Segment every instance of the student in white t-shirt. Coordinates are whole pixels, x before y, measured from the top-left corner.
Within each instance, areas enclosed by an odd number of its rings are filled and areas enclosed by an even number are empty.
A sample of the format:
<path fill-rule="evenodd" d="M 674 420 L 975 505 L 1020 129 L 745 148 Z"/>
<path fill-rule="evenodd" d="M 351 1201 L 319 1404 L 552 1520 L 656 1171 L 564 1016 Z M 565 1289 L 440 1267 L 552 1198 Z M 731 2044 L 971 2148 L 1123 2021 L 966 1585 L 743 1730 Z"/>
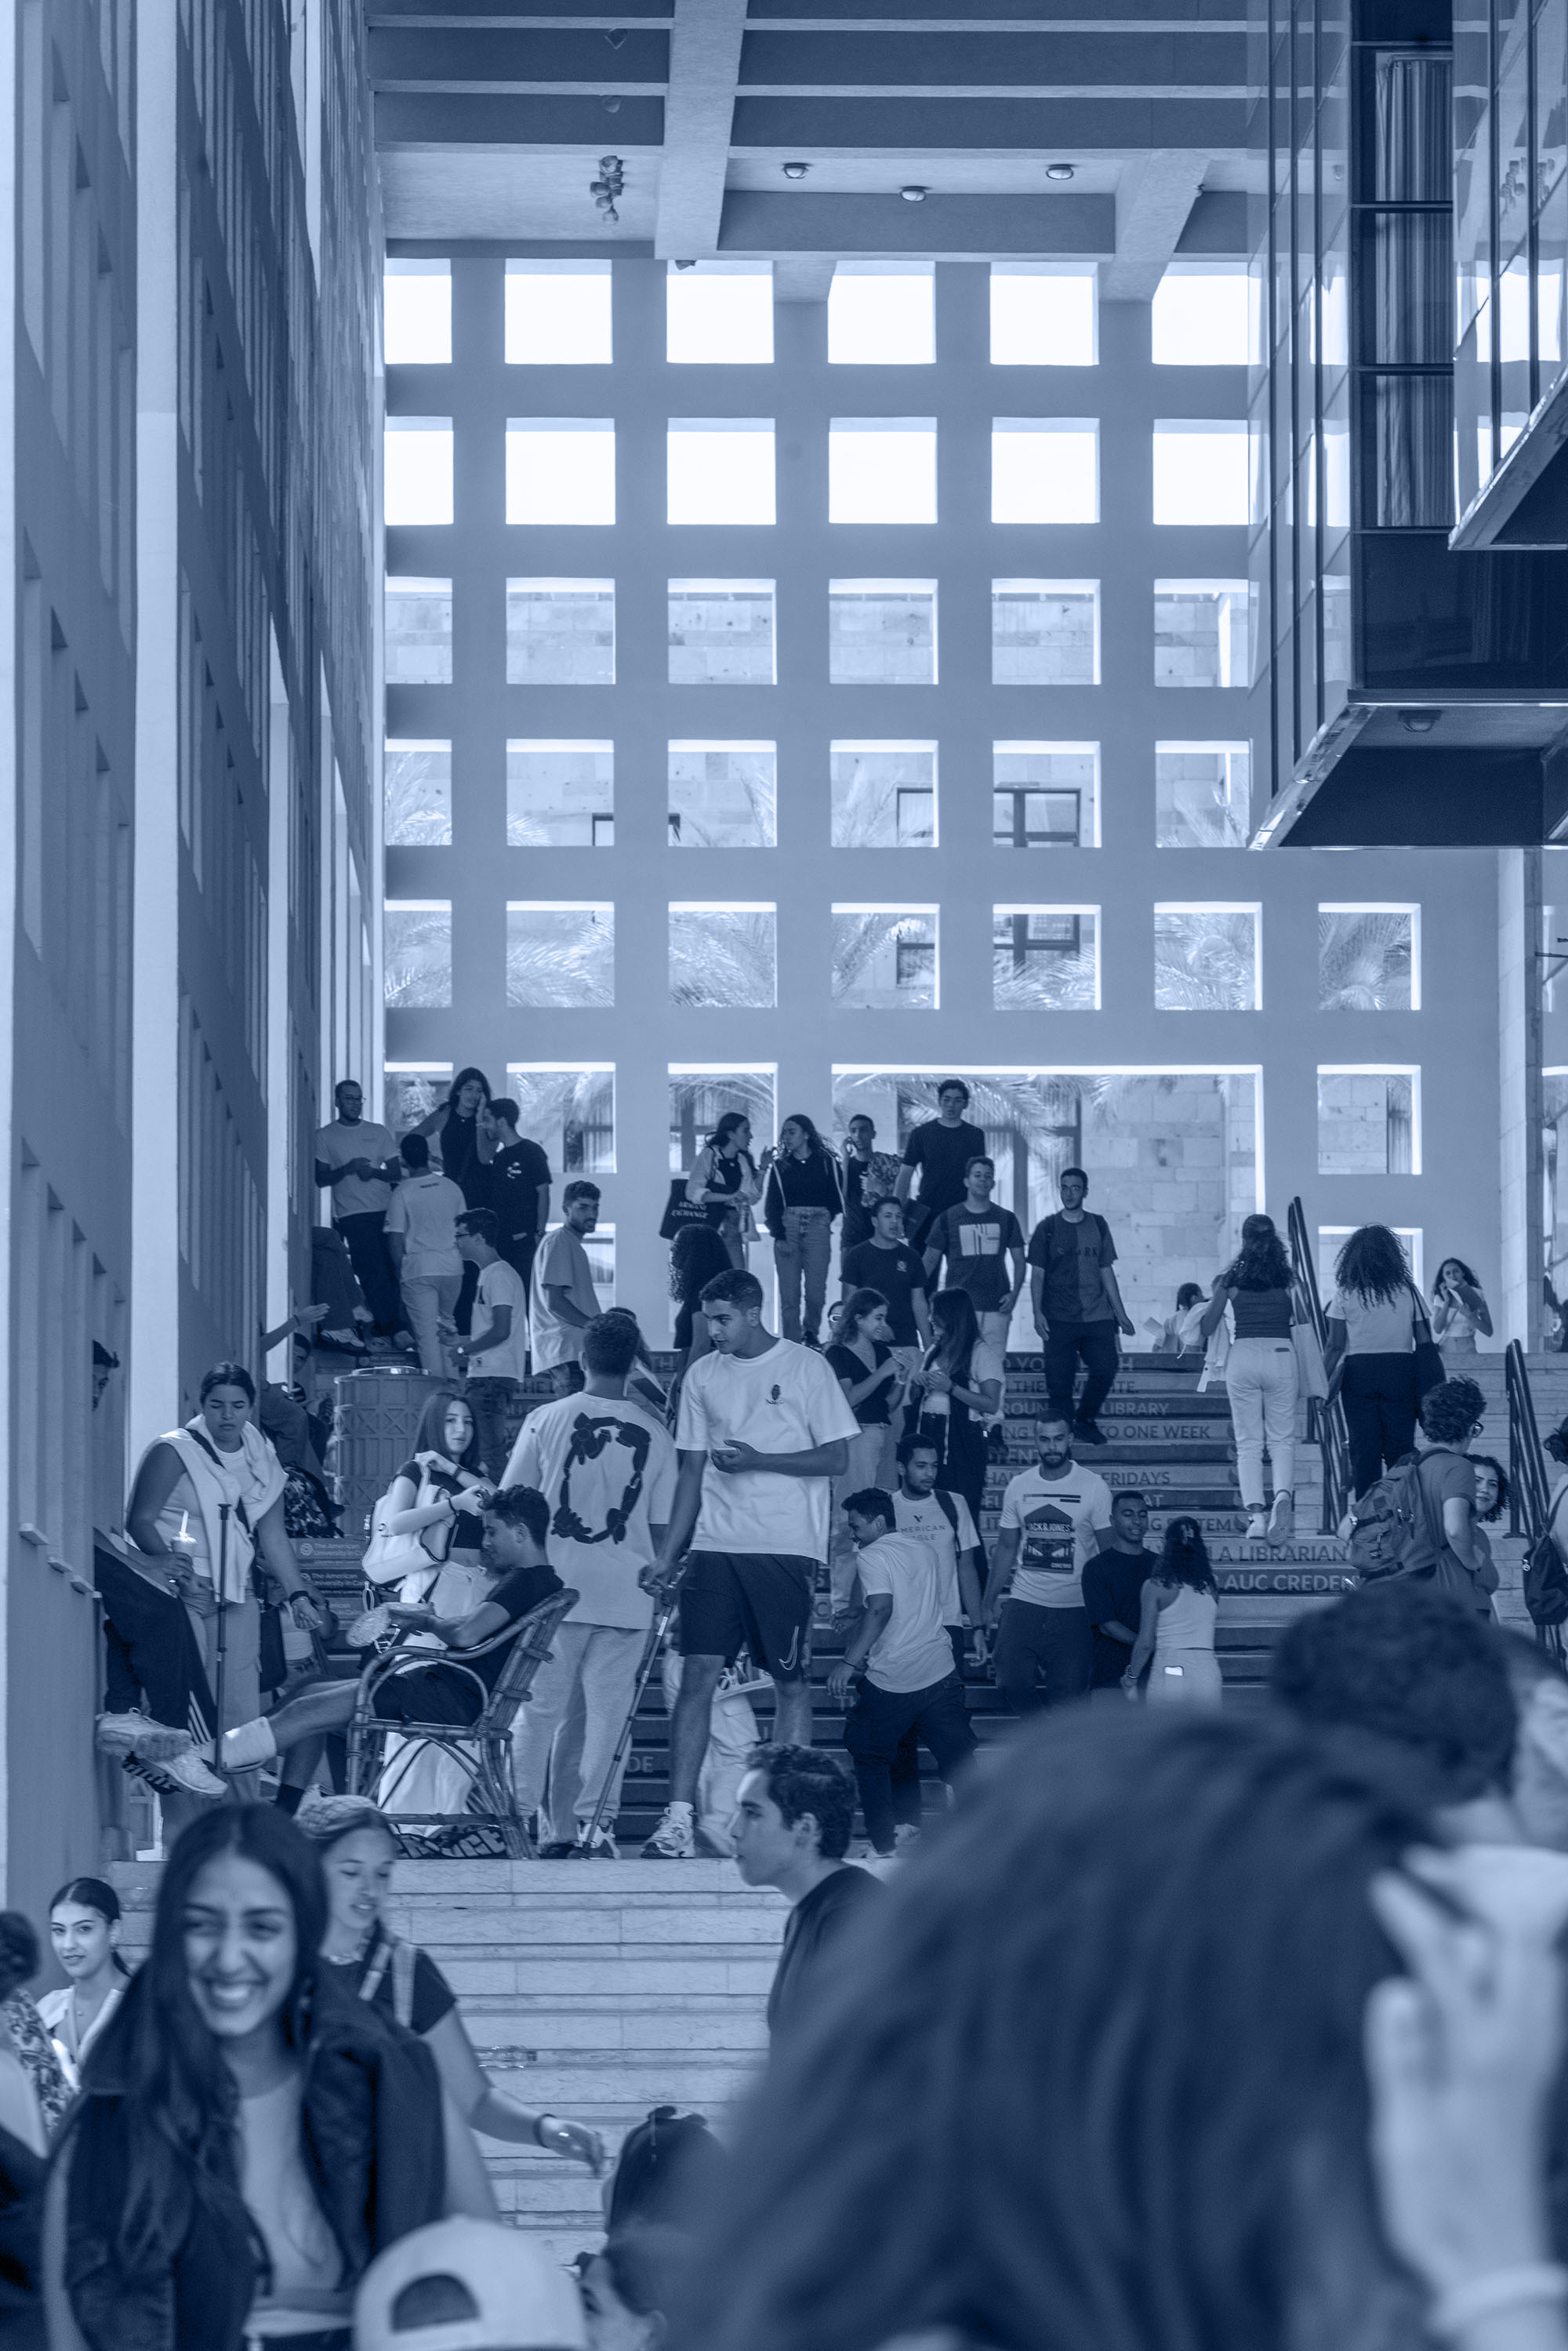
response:
<path fill-rule="evenodd" d="M 986 1600 L 988 1621 L 999 1623 L 993 1654 L 998 1687 L 1018 1715 L 1087 1695 L 1091 1686 L 1093 1658 L 1092 1625 L 1083 1602 L 1082 1574 L 1084 1563 L 1100 1547 L 1098 1531 L 1111 1528 L 1113 1498 L 1103 1479 L 1072 1460 L 1070 1423 L 1064 1414 L 1048 1410 L 1039 1423 L 1040 1465 L 1013 1479 L 1006 1489 Z"/>
<path fill-rule="evenodd" d="M 891 1769 L 901 1744 L 911 1731 L 931 1750 L 943 1781 L 949 1785 L 977 1747 L 944 1616 L 941 1576 L 934 1546 L 920 1535 L 894 1531 L 893 1497 L 883 1489 L 870 1488 L 845 1498 L 845 1516 L 859 1555 L 859 1576 L 866 1596 L 865 1614 L 828 1676 L 828 1694 L 841 1703 L 855 1687 L 842 1737 L 856 1771 L 867 1835 L 879 1855 L 895 1851 L 897 1825 Z M 906 1824 L 918 1825 L 918 1812 Z"/>
<path fill-rule="evenodd" d="M 822 1354 L 765 1331 L 761 1284 L 750 1273 L 734 1268 L 712 1278 L 699 1294 L 714 1352 L 690 1364 L 683 1384 L 676 1436 L 680 1474 L 668 1531 L 649 1582 L 664 1588 L 682 1577 L 677 1646 L 683 1660 L 681 1686 L 671 1729 L 671 1801 L 643 1851 L 646 1858 L 683 1858 L 697 1850 L 692 1811 L 708 1735 L 712 1698 L 723 1669 L 744 1647 L 776 1686 L 775 1741 L 785 1746 L 810 1744 L 810 1630 L 816 1571 L 828 1556 L 831 1479 L 842 1471 L 858 1424 Z"/>
<path fill-rule="evenodd" d="M 551 1509 L 547 1547 L 556 1573 L 580 1595 L 557 1634 L 514 1731 L 514 1774 L 520 1811 L 541 1809 L 541 1857 L 615 1856 L 613 1828 L 626 1759 L 605 1796 L 600 1825 L 590 1843 L 586 1833 L 606 1785 L 634 1690 L 653 1613 L 653 1601 L 638 1579 L 655 1559 L 669 1520 L 676 1477 L 675 1447 L 662 1422 L 627 1390 L 642 1336 L 633 1316 L 613 1312 L 591 1322 L 581 1339 L 585 1390 L 543 1405 L 525 1420 L 501 1483 L 543 1492 Z"/>
<path fill-rule="evenodd" d="M 545 1234 L 533 1260 L 529 1302 L 533 1369 L 550 1371 L 557 1395 L 572 1393 L 583 1386 L 580 1362 L 583 1332 L 600 1311 L 583 1238 L 596 1228 L 601 1196 L 598 1186 L 581 1178 L 566 1185 L 562 1196 L 563 1220 Z"/>
<path fill-rule="evenodd" d="M 487 1475 L 494 1477 L 507 1458 L 512 1417 L 521 1410 L 521 1383 L 527 1374 L 528 1320 L 526 1297 L 520 1276 L 497 1252 L 498 1221 L 493 1210 L 476 1207 L 456 1219 L 456 1247 L 461 1259 L 479 1269 L 470 1334 L 454 1343 L 453 1353 L 460 1372 L 469 1372 L 465 1394 L 478 1432 L 480 1458 Z"/>

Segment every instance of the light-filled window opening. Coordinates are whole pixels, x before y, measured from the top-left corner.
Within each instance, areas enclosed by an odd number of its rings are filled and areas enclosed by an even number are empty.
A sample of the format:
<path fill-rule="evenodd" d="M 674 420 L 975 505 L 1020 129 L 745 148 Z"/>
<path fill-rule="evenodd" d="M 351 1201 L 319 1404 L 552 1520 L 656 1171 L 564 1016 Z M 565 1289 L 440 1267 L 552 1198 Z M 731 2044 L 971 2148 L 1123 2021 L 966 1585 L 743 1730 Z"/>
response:
<path fill-rule="evenodd" d="M 938 908 L 836 904 L 832 907 L 832 999 L 842 1008 L 904 1010 L 936 1009 L 939 1004 Z"/>
<path fill-rule="evenodd" d="M 508 419 L 506 445 L 507 523 L 540 526 L 606 526 L 615 522 L 615 433 L 611 419 Z"/>
<path fill-rule="evenodd" d="M 507 675 L 508 684 L 610 684 L 615 678 L 615 588 L 612 579 L 513 578 L 507 580 Z"/>
<path fill-rule="evenodd" d="M 834 742 L 830 747 L 831 804 L 831 844 L 836 848 L 932 848 L 937 844 L 937 747 L 935 742 Z"/>
<path fill-rule="evenodd" d="M 611 740 L 508 740 L 507 747 L 507 839 L 508 845 L 535 848 L 607 848 L 614 845 L 614 762 Z"/>
<path fill-rule="evenodd" d="M 505 358 L 507 364 L 609 364 L 612 359 L 611 266 L 610 262 L 512 260 L 507 264 L 505 281 Z"/>
<path fill-rule="evenodd" d="M 992 583 L 992 678 L 995 684 L 1098 684 L 1100 681 L 1100 592 L 1098 580 L 995 580 Z"/>
<path fill-rule="evenodd" d="M 991 520 L 998 524 L 1071 525 L 1094 524 L 1099 518 L 1098 421 L 1094 419 L 999 418 L 993 422 Z"/>
<path fill-rule="evenodd" d="M 507 1002 L 511 1007 L 575 1008 L 612 1007 L 614 1000 L 614 908 L 612 904 L 571 902 L 509 902 L 507 908 Z"/>
<path fill-rule="evenodd" d="M 990 360 L 997 365 L 1087 366 L 1097 363 L 1097 273 L 1093 265 L 1058 267 L 1047 264 L 992 263 L 990 277 Z"/>
<path fill-rule="evenodd" d="M 389 684 L 451 683 L 453 674 L 453 599 L 451 580 L 391 574 L 385 580 L 384 613 L 385 682 Z"/>
<path fill-rule="evenodd" d="M 1099 908 L 1091 906 L 1040 906 L 998 905 L 993 908 L 993 1008 L 997 1010 L 1099 1010 L 1101 1003 L 1099 965 Z"/>
<path fill-rule="evenodd" d="M 1243 688 L 1250 684 L 1249 612 L 1249 583 L 1243 580 L 1155 580 L 1155 682 L 1158 687 Z"/>
<path fill-rule="evenodd" d="M 1320 1296 L 1327 1303 L 1337 1287 L 1334 1269 L 1343 1248 L 1356 1228 L 1350 1225 L 1317 1227 L 1317 1273 Z M 1425 1290 L 1424 1249 L 1424 1228 L 1389 1226 L 1403 1249 L 1416 1290 Z"/>
<path fill-rule="evenodd" d="M 709 1062 L 702 1064 L 674 1063 L 669 1065 L 669 1174 L 689 1174 L 697 1154 L 722 1116 L 730 1112 L 742 1112 L 751 1123 L 753 1156 L 776 1139 L 776 1067 L 772 1064 Z"/>
<path fill-rule="evenodd" d="M 1255 1010 L 1261 1007 L 1260 911 L 1259 905 L 1164 904 L 1155 907 L 1155 1008 L 1190 1011 Z"/>
<path fill-rule="evenodd" d="M 1176 261 L 1168 266 L 1154 297 L 1152 308 L 1153 359 L 1157 365 L 1249 365 L 1253 358 L 1254 340 L 1250 321 L 1254 302 L 1246 263 L 1191 265 Z"/>
<path fill-rule="evenodd" d="M 1250 834 L 1250 745 L 1245 742 L 1199 743 L 1162 742 L 1155 745 L 1156 846 L 1166 848 L 1244 848 Z"/>
<path fill-rule="evenodd" d="M 774 430 L 772 419 L 670 419 L 667 438 L 667 521 L 673 525 L 772 525 L 775 520 L 775 471 Z"/>
<path fill-rule="evenodd" d="M 453 433 L 451 418 L 395 417 L 386 419 L 383 440 L 383 513 L 387 526 L 451 525 L 453 518 Z"/>
<path fill-rule="evenodd" d="M 548 1157 L 553 1178 L 601 1176 L 616 1173 L 614 1111 L 614 1064 L 600 1062 L 565 1063 L 538 1062 L 507 1065 L 507 1091 L 519 1105 L 518 1131 L 538 1143 Z"/>
<path fill-rule="evenodd" d="M 742 267 L 733 264 L 698 262 L 695 268 L 669 269 L 666 278 L 666 360 L 672 364 L 768 364 L 774 359 L 772 270 L 768 267 Z"/>
<path fill-rule="evenodd" d="M 383 1065 L 383 1119 L 394 1135 L 400 1137 L 430 1115 L 444 1098 L 455 1067 L 450 1061 L 416 1063 L 388 1061 Z"/>
<path fill-rule="evenodd" d="M 1319 904 L 1319 1009 L 1325 1012 L 1414 1010 L 1420 1008 L 1420 907 L 1413 904 Z"/>
<path fill-rule="evenodd" d="M 668 584 L 668 673 L 670 684 L 773 684 L 776 681 L 775 582 L 762 580 L 671 580 Z"/>
<path fill-rule="evenodd" d="M 936 519 L 936 424 L 933 418 L 862 418 L 831 419 L 829 457 L 829 522 L 903 525 L 934 524 Z"/>
<path fill-rule="evenodd" d="M 386 364 L 448 364 L 451 360 L 451 270 L 447 260 L 388 258 L 383 269 L 383 357 Z"/>
<path fill-rule="evenodd" d="M 777 910 L 775 904 L 754 902 L 729 904 L 680 902 L 670 904 L 668 940 L 670 999 L 674 1005 L 691 1008 L 769 1009 L 777 1003 Z"/>
<path fill-rule="evenodd" d="M 451 902 L 415 900 L 387 900 L 383 906 L 383 1002 L 388 1008 L 446 1008 L 452 1002 Z"/>
<path fill-rule="evenodd" d="M 1154 426 L 1154 520 L 1156 525 L 1245 525 L 1249 518 L 1249 442 L 1247 423 L 1239 420 L 1159 420 Z"/>
<path fill-rule="evenodd" d="M 383 752 L 384 840 L 390 845 L 449 845 L 452 839 L 452 755 L 450 740 L 386 740 Z"/>
<path fill-rule="evenodd" d="M 934 580 L 832 580 L 829 583 L 829 668 L 831 684 L 935 684 L 937 678 L 937 583 Z"/>
<path fill-rule="evenodd" d="M 996 847 L 1016 849 L 1091 848 L 1099 847 L 1099 745 L 1092 743 L 1061 744 L 999 742 L 993 745 L 993 837 Z"/>
<path fill-rule="evenodd" d="M 1421 1173 L 1420 1070 L 1416 1067 L 1323 1065 L 1318 1068 L 1318 1173 L 1324 1176 L 1417 1175 Z"/>
<path fill-rule="evenodd" d="M 732 742 L 670 741 L 668 747 L 668 820 L 670 846 L 684 848 L 772 848 L 776 841 L 777 755 L 773 742 Z"/>
<path fill-rule="evenodd" d="M 834 271 L 828 303 L 828 345 L 830 364 L 929 364 L 935 360 L 933 271 L 931 263 L 863 266 L 840 262 Z"/>

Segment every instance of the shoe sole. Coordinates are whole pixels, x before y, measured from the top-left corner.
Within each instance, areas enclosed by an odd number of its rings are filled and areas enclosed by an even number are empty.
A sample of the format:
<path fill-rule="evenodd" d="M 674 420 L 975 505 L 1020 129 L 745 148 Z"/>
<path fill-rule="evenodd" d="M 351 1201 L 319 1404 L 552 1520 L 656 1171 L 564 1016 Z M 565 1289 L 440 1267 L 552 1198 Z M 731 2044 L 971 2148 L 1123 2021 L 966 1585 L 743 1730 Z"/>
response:
<path fill-rule="evenodd" d="M 673 1852 L 649 1840 L 642 1848 L 641 1858 L 660 1861 L 674 1861 L 681 1859 L 695 1857 L 694 1851 Z"/>
<path fill-rule="evenodd" d="M 193 1742 L 190 1733 L 172 1727 L 156 1728 L 151 1735 L 138 1735 L 131 1750 L 145 1761 L 157 1764 L 165 1763 L 190 1751 Z"/>

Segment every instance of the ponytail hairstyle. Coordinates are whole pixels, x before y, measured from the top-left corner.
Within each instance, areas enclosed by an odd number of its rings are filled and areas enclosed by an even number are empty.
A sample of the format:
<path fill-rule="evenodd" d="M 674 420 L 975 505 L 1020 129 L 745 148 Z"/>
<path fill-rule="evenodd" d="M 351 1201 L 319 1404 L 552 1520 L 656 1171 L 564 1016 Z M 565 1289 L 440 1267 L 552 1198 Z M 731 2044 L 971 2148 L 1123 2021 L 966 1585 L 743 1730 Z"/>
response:
<path fill-rule="evenodd" d="M 1249 1215 L 1242 1225 L 1240 1251 L 1220 1278 L 1222 1284 L 1231 1290 L 1289 1290 L 1293 1279 L 1291 1263 L 1272 1219 L 1264 1214 Z"/>
<path fill-rule="evenodd" d="M 83 1876 L 72 1879 L 57 1891 L 47 1906 L 50 1917 L 57 1907 L 67 1903 L 95 1911 L 111 1927 L 119 1923 L 122 1915 L 119 1898 L 111 1886 L 98 1878 Z M 132 1972 L 119 1951 L 112 1951 L 113 1966 L 119 1973 L 129 1978 Z"/>
<path fill-rule="evenodd" d="M 1168 1584 L 1178 1584 L 1218 1597 L 1217 1587 L 1201 1529 L 1196 1517 L 1182 1515 L 1172 1519 L 1166 1526 L 1160 1562 L 1153 1573 L 1152 1580 Z"/>

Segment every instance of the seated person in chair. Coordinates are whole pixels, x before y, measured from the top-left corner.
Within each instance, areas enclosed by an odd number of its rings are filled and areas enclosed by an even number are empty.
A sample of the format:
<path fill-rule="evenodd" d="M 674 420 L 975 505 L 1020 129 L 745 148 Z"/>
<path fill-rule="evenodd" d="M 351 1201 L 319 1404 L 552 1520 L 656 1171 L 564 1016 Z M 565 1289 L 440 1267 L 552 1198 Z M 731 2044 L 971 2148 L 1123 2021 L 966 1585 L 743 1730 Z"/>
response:
<path fill-rule="evenodd" d="M 520 1486 L 496 1495 L 485 1508 L 482 1561 L 492 1581 L 482 1604 L 458 1620 L 442 1620 L 429 1607 L 393 1605 L 386 1611 L 389 1623 L 432 1633 L 456 1659 L 482 1646 L 564 1588 L 544 1551 L 550 1507 L 542 1494 Z M 358 1700 L 358 1683 L 320 1684 L 283 1705 L 272 1715 L 241 1724 L 225 1735 L 222 1746 L 221 1767 L 235 1771 L 285 1755 L 283 1786 L 305 1786 L 312 1777 L 325 1736 L 348 1729 Z M 501 1645 L 459 1667 L 434 1656 L 387 1674 L 375 1692 L 374 1713 L 380 1721 L 439 1723 L 459 1728 L 475 1722 L 485 1702 L 472 1677 L 477 1675 L 486 1692 L 493 1689 L 510 1652 Z"/>

